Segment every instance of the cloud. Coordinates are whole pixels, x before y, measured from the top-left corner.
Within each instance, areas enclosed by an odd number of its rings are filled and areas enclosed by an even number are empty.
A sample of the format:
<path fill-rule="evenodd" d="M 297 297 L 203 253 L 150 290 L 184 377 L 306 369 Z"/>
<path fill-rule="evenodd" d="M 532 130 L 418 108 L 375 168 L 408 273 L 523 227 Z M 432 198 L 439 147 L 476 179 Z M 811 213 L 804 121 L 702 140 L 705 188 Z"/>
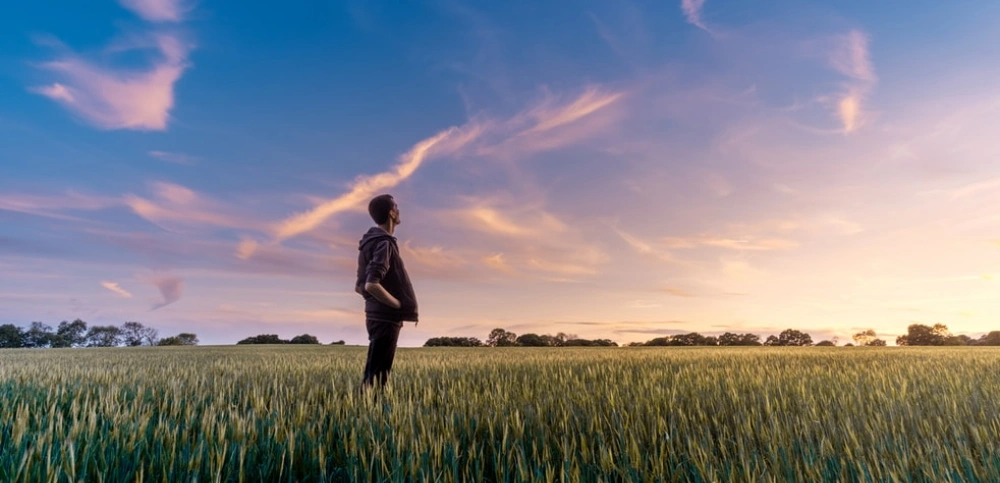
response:
<path fill-rule="evenodd" d="M 183 16 L 190 8 L 185 2 L 178 0 L 119 0 L 119 3 L 124 7 L 132 11 L 145 20 L 152 22 L 179 22 L 183 20 Z"/>
<path fill-rule="evenodd" d="M 235 253 L 236 257 L 245 260 L 251 257 L 256 251 L 258 247 L 258 243 L 254 240 L 248 237 L 244 237 L 239 244 Z"/>
<path fill-rule="evenodd" d="M 870 58 L 868 43 L 869 39 L 866 34 L 858 30 L 854 30 L 836 38 L 828 60 L 830 65 L 841 74 L 849 78 L 847 85 L 837 101 L 837 112 L 842 122 L 845 133 L 850 133 L 858 129 L 865 120 L 865 110 L 863 105 L 869 93 L 877 81 L 873 64 Z"/>
<path fill-rule="evenodd" d="M 634 250 L 638 253 L 651 256 L 665 262 L 673 262 L 677 261 L 669 252 L 656 249 L 650 243 L 620 229 L 616 227 L 612 226 L 613 231 Z"/>
<path fill-rule="evenodd" d="M 110 291 L 115 293 L 124 298 L 131 298 L 133 294 L 119 287 L 118 283 L 106 281 L 100 283 L 102 286 Z"/>
<path fill-rule="evenodd" d="M 685 16 L 688 23 L 704 30 L 710 32 L 706 25 L 702 21 L 701 15 L 705 0 L 681 0 L 681 8 Z"/>
<path fill-rule="evenodd" d="M 547 212 L 536 204 L 525 204 L 521 206 L 513 206 L 509 203 L 502 207 L 498 206 L 499 202 L 483 199 L 477 199 L 466 197 L 462 201 L 463 208 L 452 210 L 447 210 L 444 214 L 447 220 L 454 222 L 461 222 L 465 227 L 488 234 L 512 238 L 541 237 L 550 236 L 567 231 L 568 226 L 552 214 Z"/>
<path fill-rule="evenodd" d="M 55 73 L 58 80 L 50 85 L 32 87 L 30 90 L 57 102 L 98 128 L 109 130 L 121 129 L 142 130 L 165 130 L 174 101 L 174 86 L 188 66 L 187 57 L 190 47 L 178 37 L 171 34 L 159 33 L 134 38 L 115 49 L 117 53 L 143 52 L 152 65 L 143 69 L 118 68 L 96 63 L 73 53 L 66 53 L 59 59 L 41 64 L 42 68 Z"/>
<path fill-rule="evenodd" d="M 597 86 L 586 86 L 583 92 L 571 99 L 565 100 L 557 96 L 547 95 L 536 105 L 512 117 L 506 121 L 491 123 L 490 136 L 483 137 L 493 142 L 486 143 L 476 151 L 479 155 L 509 158 L 521 157 L 566 146 L 578 142 L 611 125 L 618 113 L 610 108 L 618 103 L 626 96 L 625 92 L 606 91 Z"/>
<path fill-rule="evenodd" d="M 430 277 L 450 279 L 470 279 L 469 264 L 463 256 L 451 250 L 446 249 L 440 246 L 422 247 L 415 247 L 410 241 L 406 241 L 400 245 L 400 250 L 410 272 L 421 277 Z"/>
<path fill-rule="evenodd" d="M 148 155 L 157 159 L 175 164 L 190 165 L 194 165 L 198 161 L 197 157 L 179 153 L 174 153 L 154 150 L 148 152 Z"/>
<path fill-rule="evenodd" d="M 22 195 L 16 194 L 0 195 L 0 210 L 18 212 L 51 218 L 69 220 L 80 220 L 80 219 L 58 213 L 62 211 L 96 211 L 122 205 L 120 200 L 110 197 L 83 194 L 68 190 L 65 195 Z"/>
<path fill-rule="evenodd" d="M 193 191 L 185 187 L 167 182 L 154 182 L 150 184 L 155 194 L 153 200 L 129 194 L 123 197 L 124 204 L 141 217 L 165 229 L 170 230 L 169 225 L 173 223 L 188 225 L 200 224 L 220 227 L 243 228 L 256 224 L 223 213 L 223 207 L 217 203 L 202 197 Z"/>
<path fill-rule="evenodd" d="M 468 147 L 478 143 L 477 155 L 497 154 L 501 146 L 521 154 L 560 146 L 579 138 L 581 131 L 563 132 L 561 128 L 569 126 L 616 102 L 624 94 L 603 92 L 595 87 L 589 87 L 579 96 L 566 103 L 550 98 L 505 122 L 477 119 L 460 126 L 447 129 L 419 142 L 399 158 L 397 162 L 390 170 L 372 175 L 359 176 L 344 194 L 320 203 L 310 210 L 293 215 L 275 224 L 270 230 L 275 242 L 280 242 L 317 229 L 331 217 L 344 212 L 362 210 L 370 198 L 405 181 L 428 160 L 461 154 Z M 483 210 L 470 214 L 479 218 L 484 226 L 516 232 L 511 226 L 501 227 L 503 222 L 493 211 Z M 249 249 L 241 251 L 247 256 L 252 256 L 253 251 Z"/>
<path fill-rule="evenodd" d="M 994 178 L 985 181 L 967 184 L 953 191 L 951 195 L 951 199 L 958 199 L 970 196 L 980 192 L 993 190 L 1000 187 L 1000 178 Z"/>
<path fill-rule="evenodd" d="M 482 127 L 474 123 L 461 127 L 452 127 L 422 141 L 401 157 L 392 170 L 372 175 L 358 177 L 348 192 L 320 204 L 311 210 L 294 215 L 276 224 L 272 229 L 273 236 L 278 242 L 297 236 L 315 229 L 332 216 L 347 211 L 356 210 L 364 206 L 370 198 L 381 192 L 397 185 L 408 178 L 429 158 L 453 154 L 482 134 Z"/>
<path fill-rule="evenodd" d="M 778 238 L 738 237 L 733 238 L 706 236 L 695 236 L 691 237 L 668 237 L 663 240 L 669 246 L 676 249 L 683 248 L 693 248 L 701 246 L 705 246 L 738 250 L 760 251 L 783 250 L 793 249 L 799 246 L 798 241 Z"/>
<path fill-rule="evenodd" d="M 156 303 L 152 306 L 152 310 L 156 310 L 170 304 L 177 302 L 181 297 L 183 289 L 183 281 L 180 277 L 159 274 L 147 277 L 146 281 L 156 287 L 160 292 L 162 297 L 161 301 Z"/>

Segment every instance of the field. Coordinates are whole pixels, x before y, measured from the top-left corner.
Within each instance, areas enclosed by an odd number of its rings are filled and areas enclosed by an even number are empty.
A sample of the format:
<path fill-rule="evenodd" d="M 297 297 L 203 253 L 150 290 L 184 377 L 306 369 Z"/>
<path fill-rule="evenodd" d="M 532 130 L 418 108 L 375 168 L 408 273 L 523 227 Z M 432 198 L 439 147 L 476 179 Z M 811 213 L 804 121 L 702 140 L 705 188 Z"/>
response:
<path fill-rule="evenodd" d="M 989 348 L 556 348 L 400 349 L 390 390 L 378 402 L 355 393 L 366 348 L 318 346 L 235 346 L 171 348 L 0 350 L 0 481 L 767 481 L 1000 481 L 1000 350 Z"/>

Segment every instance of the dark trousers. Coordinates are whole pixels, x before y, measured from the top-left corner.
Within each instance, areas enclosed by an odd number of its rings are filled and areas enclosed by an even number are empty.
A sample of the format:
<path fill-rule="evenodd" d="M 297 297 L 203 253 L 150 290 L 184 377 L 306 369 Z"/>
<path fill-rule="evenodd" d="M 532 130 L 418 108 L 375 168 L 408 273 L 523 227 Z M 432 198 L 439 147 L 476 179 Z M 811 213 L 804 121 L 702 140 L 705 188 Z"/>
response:
<path fill-rule="evenodd" d="M 368 351 L 366 364 L 364 372 L 363 387 L 367 388 L 376 385 L 381 388 L 386 385 L 393 363 L 399 335 L 403 322 L 374 319 L 369 317 L 366 321 L 366 326 L 370 341 Z"/>

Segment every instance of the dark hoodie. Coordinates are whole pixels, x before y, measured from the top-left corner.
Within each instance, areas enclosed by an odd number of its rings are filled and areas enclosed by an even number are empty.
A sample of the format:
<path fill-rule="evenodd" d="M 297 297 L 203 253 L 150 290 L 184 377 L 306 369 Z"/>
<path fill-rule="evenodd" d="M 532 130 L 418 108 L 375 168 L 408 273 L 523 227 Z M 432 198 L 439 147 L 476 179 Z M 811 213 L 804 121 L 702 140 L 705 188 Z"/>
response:
<path fill-rule="evenodd" d="M 418 321 L 417 303 L 414 291 L 399 252 L 396 238 L 379 227 L 371 227 L 359 242 L 359 254 L 356 284 L 365 299 L 365 312 L 368 317 L 393 321 Z M 400 301 L 401 309 L 394 309 L 382 303 L 364 289 L 365 283 L 379 283 L 392 295 Z"/>

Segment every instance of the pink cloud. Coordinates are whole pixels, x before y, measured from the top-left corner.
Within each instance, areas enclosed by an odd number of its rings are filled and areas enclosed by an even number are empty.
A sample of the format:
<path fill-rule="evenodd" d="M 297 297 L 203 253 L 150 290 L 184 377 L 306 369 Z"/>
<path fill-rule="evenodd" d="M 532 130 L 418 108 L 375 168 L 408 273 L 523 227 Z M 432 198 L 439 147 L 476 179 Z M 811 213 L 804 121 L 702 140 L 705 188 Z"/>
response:
<path fill-rule="evenodd" d="M 121 205 L 121 201 L 115 198 L 77 193 L 69 190 L 65 195 L 56 195 L 52 196 L 40 195 L 0 194 L 0 210 L 18 212 L 51 218 L 69 220 L 82 221 L 81 219 L 59 213 L 63 211 L 95 211 Z"/>
<path fill-rule="evenodd" d="M 369 199 L 382 191 L 392 188 L 408 178 L 417 170 L 426 159 L 453 154 L 477 138 L 482 132 L 482 127 L 476 124 L 469 124 L 462 127 L 452 127 L 422 141 L 401 157 L 391 170 L 373 175 L 358 177 L 348 192 L 322 203 L 308 211 L 293 215 L 274 225 L 272 232 L 276 241 L 282 241 L 316 229 L 329 218 L 343 212 L 362 209 Z M 245 245 L 242 253 L 246 256 L 252 256 L 253 250 L 249 249 L 249 245 Z"/>
<path fill-rule="evenodd" d="M 702 20 L 701 15 L 705 0 L 681 0 L 681 8 L 686 18 L 687 22 L 703 30 L 708 31 L 709 30 Z"/>
<path fill-rule="evenodd" d="M 132 11 L 145 20 L 152 22 L 178 22 L 182 20 L 184 15 L 189 9 L 185 2 L 180 0 L 119 0 L 120 4 L 124 7 Z"/>
<path fill-rule="evenodd" d="M 173 223 L 185 225 L 207 225 L 221 227 L 242 228 L 255 227 L 256 223 L 245 219 L 241 219 L 226 213 L 229 209 L 214 201 L 206 199 L 186 187 L 166 182 L 155 182 L 151 184 L 155 195 L 153 200 L 130 194 L 123 197 L 124 204 L 130 208 L 133 212 L 145 219 L 166 229 Z"/>
<path fill-rule="evenodd" d="M 179 277 L 161 274 L 157 274 L 146 278 L 146 281 L 151 284 L 159 290 L 163 299 L 153 305 L 152 310 L 155 310 L 176 302 L 180 299 L 183 291 L 183 280 Z"/>
<path fill-rule="evenodd" d="M 54 72 L 59 79 L 50 85 L 32 87 L 32 91 L 56 101 L 91 124 L 101 129 L 166 130 L 169 119 L 169 113 L 174 104 L 174 86 L 188 66 L 186 58 L 190 47 L 177 37 L 162 33 L 135 39 L 119 48 L 123 51 L 139 51 L 151 53 L 151 66 L 144 69 L 125 69 L 99 64 L 72 53 L 65 54 L 59 59 L 41 65 L 45 69 Z"/>
<path fill-rule="evenodd" d="M 835 39 L 835 45 L 830 54 L 829 63 L 836 70 L 850 79 L 844 91 L 836 102 L 836 109 L 844 128 L 844 132 L 849 133 L 858 129 L 865 120 L 865 110 L 863 105 L 867 96 L 877 81 L 873 64 L 870 58 L 868 36 L 859 30 L 853 30 Z"/>
<path fill-rule="evenodd" d="M 154 158 L 171 163 L 185 165 L 195 165 L 199 158 L 185 154 L 153 150 L 148 152 L 148 155 Z"/>
<path fill-rule="evenodd" d="M 120 287 L 118 283 L 114 282 L 104 281 L 100 284 L 108 290 L 124 298 L 131 298 L 132 294 L 126 290 Z"/>

